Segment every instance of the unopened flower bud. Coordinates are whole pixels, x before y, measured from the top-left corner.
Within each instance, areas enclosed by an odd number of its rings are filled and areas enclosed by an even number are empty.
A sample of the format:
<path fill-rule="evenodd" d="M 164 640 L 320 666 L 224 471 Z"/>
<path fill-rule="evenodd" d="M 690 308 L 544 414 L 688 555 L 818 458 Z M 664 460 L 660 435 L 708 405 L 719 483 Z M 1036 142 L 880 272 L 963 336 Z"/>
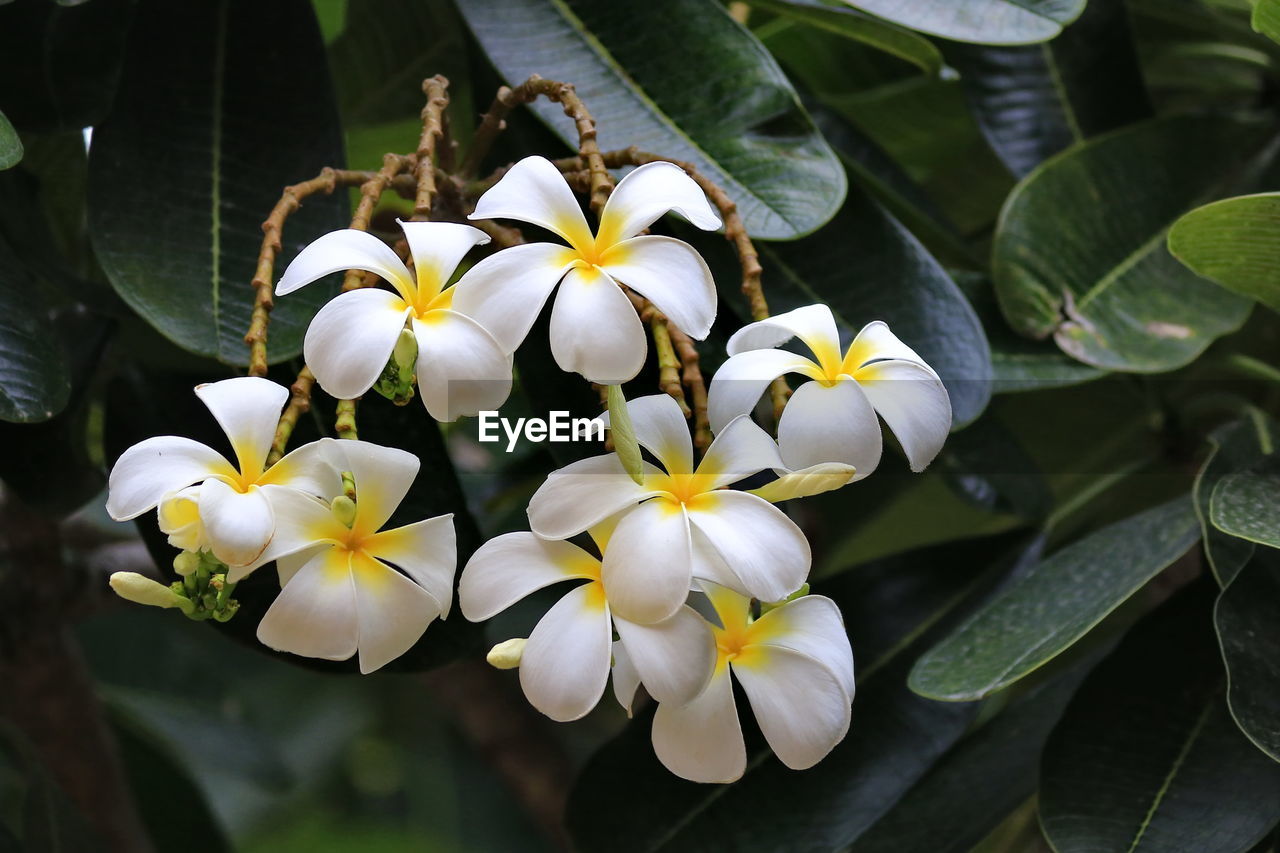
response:
<path fill-rule="evenodd" d="M 200 566 L 201 560 L 199 553 L 192 551 L 182 551 L 173 559 L 173 567 L 176 573 L 181 576 L 186 577 L 195 573 Z"/>
<path fill-rule="evenodd" d="M 190 600 L 176 593 L 172 588 L 133 572 L 117 572 L 110 575 L 109 583 L 114 592 L 122 598 L 140 604 L 165 608 L 180 608 L 185 613 L 190 613 L 194 606 Z"/>
<path fill-rule="evenodd" d="M 405 405 L 414 397 L 413 387 L 418 351 L 417 341 L 412 329 L 407 326 L 401 330 L 391 356 L 374 386 L 374 390 L 398 405 Z"/>
<path fill-rule="evenodd" d="M 507 670 L 515 668 L 520 665 L 527 638 L 512 638 L 496 645 L 491 649 L 486 658 L 487 662 L 496 669 Z"/>
<path fill-rule="evenodd" d="M 356 503 L 350 498 L 344 495 L 339 495 L 333 499 L 331 506 L 331 510 L 334 516 L 343 524 L 349 528 L 353 525 L 356 514 Z"/>

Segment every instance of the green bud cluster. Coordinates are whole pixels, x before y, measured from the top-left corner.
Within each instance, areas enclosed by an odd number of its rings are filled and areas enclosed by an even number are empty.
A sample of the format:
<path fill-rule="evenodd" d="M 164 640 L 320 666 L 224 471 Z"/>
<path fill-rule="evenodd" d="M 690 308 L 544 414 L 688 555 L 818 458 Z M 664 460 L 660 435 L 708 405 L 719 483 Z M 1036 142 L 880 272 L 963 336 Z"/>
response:
<path fill-rule="evenodd" d="M 414 393 L 415 370 L 418 351 L 418 345 L 412 330 L 407 325 L 401 332 L 392 354 L 373 388 L 377 392 L 399 406 L 405 405 L 412 400 Z"/>
<path fill-rule="evenodd" d="M 240 604 L 231 597 L 236 584 L 226 581 L 227 566 L 208 551 L 184 551 L 174 558 L 174 569 L 182 578 L 169 586 L 174 594 L 190 601 L 191 607 L 181 608 L 188 617 L 196 621 L 211 619 L 220 622 L 229 621 L 238 610 Z"/>

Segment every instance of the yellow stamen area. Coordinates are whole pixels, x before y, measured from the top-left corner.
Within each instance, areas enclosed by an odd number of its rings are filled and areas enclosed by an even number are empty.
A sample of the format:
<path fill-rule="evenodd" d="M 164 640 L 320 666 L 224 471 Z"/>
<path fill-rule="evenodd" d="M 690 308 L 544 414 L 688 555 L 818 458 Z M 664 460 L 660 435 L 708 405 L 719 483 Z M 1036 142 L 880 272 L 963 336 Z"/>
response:
<path fill-rule="evenodd" d="M 651 483 L 646 484 L 657 490 L 666 492 L 673 509 L 678 509 L 680 505 L 692 505 L 710 499 L 710 493 L 714 487 L 713 474 L 705 472 L 662 474 L 651 478 Z"/>
<path fill-rule="evenodd" d="M 788 630 L 786 612 L 774 610 L 752 622 L 750 611 L 750 599 L 729 590 L 720 590 L 710 596 L 723 627 L 711 625 L 720 661 L 731 661 L 738 665 L 746 666 L 760 664 L 768 653 L 768 647 L 764 643 L 781 635 Z"/>

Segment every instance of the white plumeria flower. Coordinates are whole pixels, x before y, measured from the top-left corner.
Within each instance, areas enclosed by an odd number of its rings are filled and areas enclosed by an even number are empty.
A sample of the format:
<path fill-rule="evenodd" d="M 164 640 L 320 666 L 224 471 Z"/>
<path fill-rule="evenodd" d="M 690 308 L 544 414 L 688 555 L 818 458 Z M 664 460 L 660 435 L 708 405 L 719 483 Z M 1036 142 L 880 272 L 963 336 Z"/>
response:
<path fill-rule="evenodd" d="M 215 557 L 242 574 L 267 561 L 262 557 L 276 530 L 274 506 L 279 496 L 298 490 L 314 495 L 330 495 L 341 489 L 338 472 L 331 467 L 317 442 L 296 449 L 269 467 L 266 463 L 280 414 L 290 393 L 285 387 L 258 377 L 240 377 L 197 386 L 195 392 L 216 419 L 230 441 L 238 465 L 233 466 L 216 450 L 186 437 L 156 436 L 131 447 L 118 458 L 109 476 L 108 513 L 116 522 L 132 519 L 193 484 L 200 483 L 198 498 L 181 492 L 183 505 L 165 508 L 189 513 L 194 498 L 203 535 Z M 174 529 L 184 526 L 176 516 L 167 523 Z"/>
<path fill-rule="evenodd" d="M 322 308 L 313 319 L 304 338 L 304 358 L 324 391 L 340 399 L 354 399 L 369 390 L 382 374 L 408 321 L 418 344 L 416 375 L 419 391 L 429 414 L 438 421 L 449 421 L 484 410 L 496 409 L 506 400 L 511 388 L 511 358 L 483 325 L 453 306 L 456 288 L 445 285 L 468 250 L 489 240 L 483 232 L 470 226 L 452 223 L 401 222 L 414 262 L 413 274 L 387 245 L 367 232 L 347 229 L 326 234 L 302 250 L 285 271 L 275 291 L 282 296 L 331 273 L 353 268 L 376 273 L 393 286 L 395 294 L 379 288 L 361 288 L 340 294 Z"/>
<path fill-rule="evenodd" d="M 276 560 L 282 590 L 258 625 L 257 638 L 270 648 L 312 658 L 346 660 L 358 651 L 361 674 L 375 671 L 413 647 L 433 619 L 446 617 L 450 609 L 456 561 L 456 543 L 452 513 L 388 530 L 380 530 L 406 495 L 419 469 L 419 459 L 410 453 L 361 441 L 324 440 L 336 463 L 352 474 L 356 491 L 354 515 L 341 516 L 325 502 L 296 492 L 277 503 L 279 531 L 267 554 Z"/>
<path fill-rule="evenodd" d="M 531 156 L 515 164 L 477 203 L 472 219 L 505 218 L 531 223 L 554 232 L 570 244 L 532 243 L 509 248 L 481 261 L 460 279 L 454 307 L 476 318 L 512 353 L 523 341 L 554 287 L 561 284 L 550 317 L 550 345 L 557 365 L 597 383 L 614 384 L 633 378 L 643 365 L 647 349 L 645 330 L 632 304 L 616 283 L 622 283 L 648 299 L 683 332 L 701 341 L 709 332 L 716 313 L 716 292 L 710 269 L 689 244 L 665 236 L 636 236 L 668 211 L 676 211 L 700 229 L 713 230 L 722 225 L 699 187 L 683 170 L 671 163 L 657 162 L 637 167 L 618 183 L 601 213 L 598 231 L 593 234 L 573 193 L 556 167 L 543 157 Z"/>
<path fill-rule="evenodd" d="M 533 533 L 548 539 L 567 539 L 611 516 L 620 514 L 602 565 L 602 577 L 613 612 L 628 620 L 649 624 L 668 618 L 684 604 L 693 576 L 726 585 L 766 601 L 781 600 L 801 586 L 811 565 L 810 547 L 802 532 L 785 514 L 761 497 L 723 488 L 758 472 L 782 467 L 776 443 L 746 416 L 735 420 L 719 434 L 695 469 L 689 430 L 676 402 L 665 393 L 631 400 L 628 408 L 638 442 L 662 463 L 664 470 L 644 461 L 642 483 L 638 485 L 626 472 L 615 453 L 581 460 L 552 473 L 531 499 L 528 513 Z"/>
<path fill-rule="evenodd" d="M 465 616 L 472 621 L 484 621 L 537 590 L 558 582 L 581 579 L 588 582 L 574 587 L 542 617 L 528 639 L 520 661 L 520 682 L 527 698 L 535 708 L 558 722 L 579 719 L 597 705 L 610 673 L 613 629 L 628 645 L 630 665 L 652 695 L 661 701 L 687 702 L 701 691 L 711 673 L 715 646 L 703 619 L 687 605 L 664 621 L 649 625 L 632 622 L 613 613 L 602 577 L 601 561 L 575 544 L 540 539 L 532 533 L 518 532 L 499 536 L 479 548 L 463 570 L 459 584 L 459 604 Z M 613 524 L 608 520 L 589 531 L 602 553 L 607 555 Z"/>
<path fill-rule="evenodd" d="M 734 417 L 751 411 L 770 382 L 787 373 L 798 373 L 815 380 L 801 385 L 787 402 L 777 429 L 782 458 L 792 471 L 823 463 L 844 463 L 857 468 L 856 480 L 871 474 L 881 458 L 883 441 L 876 412 L 883 417 L 903 448 L 913 471 L 922 471 L 939 452 L 950 430 L 952 413 L 948 394 L 936 372 L 916 353 L 896 337 L 882 321 L 872 321 L 859 332 L 842 356 L 836 323 L 828 306 L 817 303 L 745 326 L 731 337 L 727 347 L 730 357 L 714 375 L 707 400 L 712 430 L 724 429 Z M 774 348 L 797 336 L 813 353 L 814 359 Z"/>
<path fill-rule="evenodd" d="M 718 651 L 713 675 L 702 693 L 688 704 L 660 703 L 653 719 L 652 740 L 658 759 L 677 776 L 697 782 L 731 782 L 742 776 L 746 765 L 746 753 L 731 682 L 731 672 L 743 688 L 761 730 L 773 751 L 788 768 L 799 770 L 813 766 L 844 738 L 849 726 L 854 689 L 853 656 L 837 605 L 825 596 L 805 595 L 773 609 L 752 622 L 749 599 L 727 589 L 704 583 L 720 623 L 711 627 Z"/>

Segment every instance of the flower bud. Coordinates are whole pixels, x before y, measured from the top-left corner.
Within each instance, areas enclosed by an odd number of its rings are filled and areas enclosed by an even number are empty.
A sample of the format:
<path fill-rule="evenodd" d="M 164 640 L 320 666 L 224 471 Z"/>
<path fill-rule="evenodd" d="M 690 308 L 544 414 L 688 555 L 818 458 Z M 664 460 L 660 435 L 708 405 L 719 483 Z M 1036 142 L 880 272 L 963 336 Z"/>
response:
<path fill-rule="evenodd" d="M 172 588 L 133 572 L 117 572 L 110 575 L 109 583 L 114 592 L 122 598 L 140 604 L 165 608 L 178 608 L 189 614 L 195 608 L 191 601 L 176 593 Z"/>
<path fill-rule="evenodd" d="M 487 662 L 496 669 L 507 670 L 515 668 L 520 665 L 527 638 L 512 638 L 496 645 L 492 648 L 486 657 Z"/>
<path fill-rule="evenodd" d="M 391 356 L 374 386 L 374 390 L 398 405 L 405 405 L 414 397 L 413 388 L 418 350 L 417 340 L 411 328 L 407 326 L 401 330 Z"/>
<path fill-rule="evenodd" d="M 331 510 L 334 516 L 343 524 L 348 528 L 352 527 L 355 519 L 357 508 L 355 501 L 345 495 L 339 495 L 333 499 L 331 506 Z"/>
<path fill-rule="evenodd" d="M 175 556 L 173 563 L 173 567 L 176 573 L 184 577 L 194 574 L 200 566 L 201 562 L 201 557 L 199 553 L 193 551 L 185 550 Z"/>
<path fill-rule="evenodd" d="M 773 503 L 814 495 L 840 488 L 852 480 L 856 473 L 854 466 L 838 463 L 821 463 L 785 475 L 759 488 L 750 491 L 750 493 Z"/>

